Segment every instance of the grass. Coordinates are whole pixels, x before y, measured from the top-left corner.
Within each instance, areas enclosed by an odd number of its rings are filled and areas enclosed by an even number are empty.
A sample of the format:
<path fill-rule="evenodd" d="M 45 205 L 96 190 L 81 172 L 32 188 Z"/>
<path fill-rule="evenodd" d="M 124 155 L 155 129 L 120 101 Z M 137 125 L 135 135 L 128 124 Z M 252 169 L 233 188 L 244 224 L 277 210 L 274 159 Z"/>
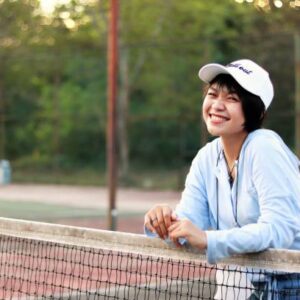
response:
<path fill-rule="evenodd" d="M 63 170 L 61 169 L 41 169 L 17 168 L 12 170 L 12 182 L 17 183 L 28 183 L 51 184 L 78 185 L 85 186 L 106 186 L 106 176 L 104 170 L 84 169 Z"/>
<path fill-rule="evenodd" d="M 51 184 L 80 185 L 83 186 L 106 186 L 106 173 L 103 169 L 98 170 L 90 168 L 69 170 L 55 169 L 39 169 L 17 168 L 12 170 L 12 182 L 17 183 L 28 183 Z M 169 189 L 174 190 L 180 190 L 182 189 L 187 171 L 185 168 L 179 169 L 174 169 L 154 168 L 150 169 L 140 168 L 134 168 L 125 176 L 119 178 L 119 186 L 154 190 L 156 189 L 165 190 Z"/>
<path fill-rule="evenodd" d="M 49 221 L 54 219 L 63 218 L 93 217 L 94 216 L 105 216 L 106 212 L 102 211 L 98 211 L 94 209 L 72 207 L 61 205 L 56 205 L 33 202 L 12 201 L 2 200 L 1 199 L 0 204 L 1 217 L 16 218 L 35 220 Z"/>
<path fill-rule="evenodd" d="M 139 188 L 142 189 L 157 190 L 155 189 L 164 190 L 181 190 L 183 187 L 186 171 L 178 169 L 140 169 L 136 168 L 138 169 L 130 171 L 128 175 L 120 180 L 122 186 Z"/>
<path fill-rule="evenodd" d="M 107 211 L 99 209 L 91 208 L 72 207 L 63 205 L 52 204 L 22 201 L 1 200 L 0 205 L 1 217 L 21 219 L 32 220 L 47 222 L 52 222 L 58 219 L 79 218 L 105 218 L 107 215 Z M 138 213 L 124 212 L 120 215 L 127 217 L 138 215 Z"/>

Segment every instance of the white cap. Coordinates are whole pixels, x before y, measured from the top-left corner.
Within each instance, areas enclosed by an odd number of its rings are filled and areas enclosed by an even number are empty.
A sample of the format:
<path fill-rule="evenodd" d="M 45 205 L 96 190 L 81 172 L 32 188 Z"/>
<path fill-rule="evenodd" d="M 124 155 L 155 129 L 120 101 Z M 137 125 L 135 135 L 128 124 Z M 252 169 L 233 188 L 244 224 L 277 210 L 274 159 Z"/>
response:
<path fill-rule="evenodd" d="M 274 91 L 272 83 L 269 76 L 269 73 L 261 67 L 252 61 L 248 59 L 241 59 L 243 60 L 238 60 L 228 64 L 229 65 L 224 66 L 220 64 L 213 63 L 205 65 L 200 70 L 198 74 L 201 80 L 207 83 L 211 82 L 217 75 L 222 74 L 230 74 L 243 88 L 251 93 L 260 97 L 264 104 L 266 109 L 268 108 L 272 101 L 274 95 Z"/>

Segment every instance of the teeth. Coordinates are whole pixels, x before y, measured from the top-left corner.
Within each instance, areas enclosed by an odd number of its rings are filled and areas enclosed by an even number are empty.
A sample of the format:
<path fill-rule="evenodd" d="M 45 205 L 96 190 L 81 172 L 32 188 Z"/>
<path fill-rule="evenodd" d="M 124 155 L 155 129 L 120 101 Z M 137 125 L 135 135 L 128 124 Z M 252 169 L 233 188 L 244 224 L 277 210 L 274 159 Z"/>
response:
<path fill-rule="evenodd" d="M 222 121 L 226 120 L 226 118 L 214 115 L 211 115 L 211 119 L 214 121 Z"/>

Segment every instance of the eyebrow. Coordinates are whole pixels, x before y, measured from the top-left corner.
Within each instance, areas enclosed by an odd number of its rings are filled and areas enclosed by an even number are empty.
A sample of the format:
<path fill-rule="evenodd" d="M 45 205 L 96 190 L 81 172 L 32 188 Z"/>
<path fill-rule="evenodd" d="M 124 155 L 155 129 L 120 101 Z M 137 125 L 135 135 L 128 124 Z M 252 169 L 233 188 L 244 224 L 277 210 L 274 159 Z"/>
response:
<path fill-rule="evenodd" d="M 224 88 L 225 87 L 228 91 L 229 94 L 237 94 L 235 95 L 239 96 L 236 90 L 232 89 L 231 91 L 227 86 L 224 85 L 224 86 L 217 85 L 219 86 L 215 87 L 212 85 L 210 86 L 209 86 L 208 90 L 211 89 L 215 91 L 218 91 Z"/>
<path fill-rule="evenodd" d="M 212 86 L 211 85 L 208 89 L 208 90 L 213 89 L 211 90 L 217 91 L 221 89 L 218 89 Z"/>

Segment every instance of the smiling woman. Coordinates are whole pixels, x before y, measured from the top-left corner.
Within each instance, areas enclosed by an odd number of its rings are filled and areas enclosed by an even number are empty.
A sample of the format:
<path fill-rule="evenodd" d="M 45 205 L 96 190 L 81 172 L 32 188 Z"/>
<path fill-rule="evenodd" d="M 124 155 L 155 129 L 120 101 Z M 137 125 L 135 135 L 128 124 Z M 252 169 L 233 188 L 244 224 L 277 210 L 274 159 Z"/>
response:
<path fill-rule="evenodd" d="M 202 67 L 199 72 L 200 79 L 207 83 L 202 110 L 205 123 L 210 134 L 218 137 L 200 149 L 193 161 L 185 185 L 181 200 L 175 210 L 164 204 L 154 206 L 145 216 L 145 230 L 148 235 L 156 235 L 164 239 L 168 238 L 180 247 L 183 243 L 187 243 L 201 250 L 205 250 L 208 262 L 214 264 L 233 255 L 261 251 L 270 248 L 280 248 L 300 250 L 300 176 L 299 169 L 300 163 L 298 159 L 275 132 L 261 128 L 266 111 L 272 102 L 274 91 L 268 72 L 251 60 L 244 59 L 225 65 L 213 63 Z M 284 285 L 280 276 L 275 276 L 263 282 L 252 280 L 253 285 L 270 284 L 283 293 Z M 261 294 L 256 298 L 257 290 L 249 299 L 267 299 L 270 294 Z M 290 283 L 292 282 L 292 275 L 284 278 Z M 300 288 L 300 280 L 294 285 Z M 288 299 L 279 296 L 279 300 Z"/>

